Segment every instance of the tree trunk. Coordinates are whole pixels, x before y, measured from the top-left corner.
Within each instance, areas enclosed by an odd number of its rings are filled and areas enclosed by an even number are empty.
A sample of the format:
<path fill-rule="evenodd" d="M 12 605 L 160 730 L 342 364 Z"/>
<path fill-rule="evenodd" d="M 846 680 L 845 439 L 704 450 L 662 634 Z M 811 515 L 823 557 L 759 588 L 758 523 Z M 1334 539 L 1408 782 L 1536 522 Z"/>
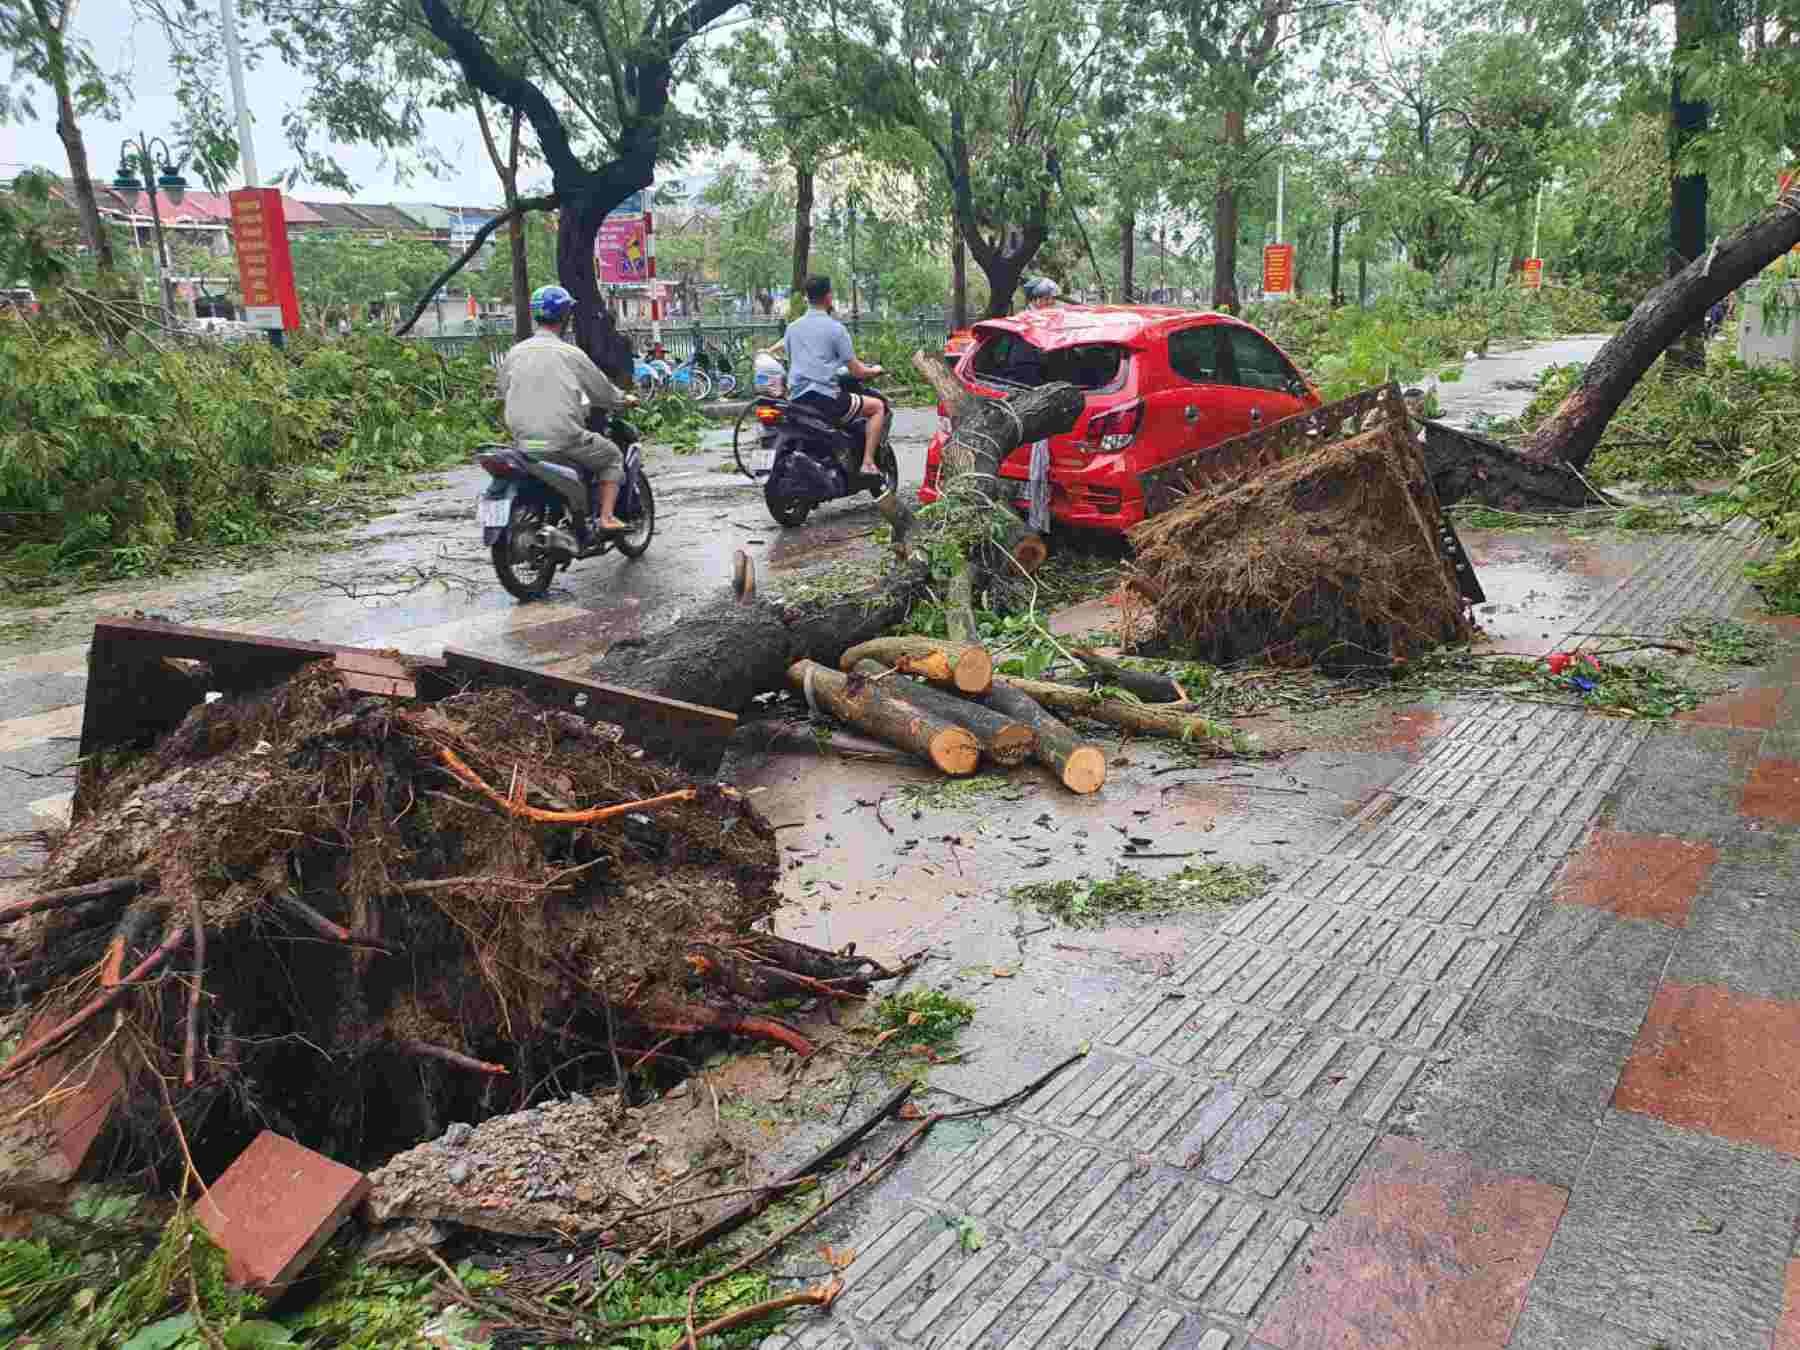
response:
<path fill-rule="evenodd" d="M 883 683 L 889 692 L 933 717 L 969 731 L 979 743 L 983 757 L 1003 767 L 1017 766 L 1032 755 L 1036 737 L 1028 726 L 1002 712 L 906 677 L 877 661 L 865 659 L 855 663 L 850 673 Z"/>
<path fill-rule="evenodd" d="M 1214 262 L 1213 307 L 1238 312 L 1240 305 L 1236 276 L 1239 224 L 1239 205 L 1234 175 L 1238 169 L 1234 158 L 1243 151 L 1246 143 L 1245 113 L 1236 107 L 1227 110 L 1224 116 L 1224 137 L 1227 162 L 1218 175 L 1214 206 Z"/>
<path fill-rule="evenodd" d="M 1127 208 L 1123 213 L 1120 224 L 1121 232 L 1121 249 L 1122 303 L 1129 305 L 1135 302 L 1134 272 L 1135 268 L 1135 240 L 1136 214 L 1134 209 Z"/>
<path fill-rule="evenodd" d="M 913 752 L 946 774 L 960 776 L 973 773 L 979 761 L 980 748 L 976 737 L 968 730 L 933 715 L 886 687 L 892 682 L 845 674 L 806 659 L 794 663 L 788 673 L 788 684 L 805 695 L 809 703 L 886 742 Z"/>
<path fill-rule="evenodd" d="M 1368 296 L 1368 261 L 1366 255 L 1359 256 L 1358 263 L 1359 308 L 1366 308 Z"/>
<path fill-rule="evenodd" d="M 740 601 L 722 577 L 719 598 L 683 616 L 682 621 L 644 638 L 616 642 L 589 670 L 590 677 L 736 713 L 744 712 L 759 694 L 785 687 L 790 665 L 804 658 L 835 666 L 846 648 L 879 636 L 902 621 L 929 591 L 928 567 L 918 563 L 841 597 L 791 606 L 765 581 L 749 604 Z"/>
<path fill-rule="evenodd" d="M 1706 133 L 1710 110 L 1707 101 L 1684 99 L 1681 62 L 1712 35 L 1711 0 L 1675 0 L 1675 64 L 1672 68 L 1669 148 L 1671 167 L 1667 268 L 1671 279 L 1703 254 L 1707 246 L 1708 177 L 1706 173 L 1681 173 L 1679 160 L 1693 142 Z M 1704 365 L 1703 311 L 1675 343 L 1670 345 L 1665 368 L 1672 375 L 1681 370 L 1700 370 Z"/>
<path fill-rule="evenodd" d="M 791 295 L 799 295 L 803 293 L 809 270 L 815 179 L 813 167 L 795 155 L 794 166 L 796 184 L 794 216 L 792 281 Z"/>
<path fill-rule="evenodd" d="M 523 215 L 519 214 L 509 224 L 509 244 L 511 256 L 511 283 L 515 320 L 515 337 L 522 342 L 532 335 L 528 252 Z M 522 110 L 514 109 L 511 115 L 511 129 L 507 179 L 505 185 L 507 206 L 513 206 L 517 200 L 517 175 L 523 115 Z"/>
<path fill-rule="evenodd" d="M 952 328 L 959 330 L 969 326 L 969 310 L 967 292 L 967 249 L 953 208 L 951 226 L 952 303 Z"/>
<path fill-rule="evenodd" d="M 989 691 L 993 681 L 993 661 L 985 647 L 918 636 L 894 636 L 871 639 L 846 650 L 839 661 L 839 669 L 850 670 L 861 660 L 873 660 L 904 673 L 967 696 L 980 696 Z"/>
<path fill-rule="evenodd" d="M 1080 740 L 1068 726 L 1050 714 L 1041 704 L 1010 683 L 997 683 L 985 698 L 988 705 L 1030 727 L 1035 736 L 1034 755 L 1038 761 L 1054 771 L 1064 786 L 1079 794 L 1086 795 L 1097 791 L 1105 782 L 1107 770 L 1106 754 L 1102 747 Z"/>
<path fill-rule="evenodd" d="M 1341 307 L 1345 304 L 1342 288 L 1342 241 L 1345 222 L 1342 208 L 1334 208 L 1331 225 L 1330 286 L 1330 303 L 1333 308 Z"/>
<path fill-rule="evenodd" d="M 1537 429 L 1521 455 L 1540 466 L 1566 462 L 1580 468 L 1588 463 L 1609 420 L 1657 358 L 1703 317 L 1711 306 L 1747 282 L 1800 241 L 1800 184 L 1781 195 L 1773 209 L 1753 220 L 1644 297 L 1623 326 L 1586 366 L 1580 382 L 1554 414 Z"/>
<path fill-rule="evenodd" d="M 47 70 L 57 101 L 57 133 L 65 148 L 84 239 L 94 254 L 98 270 L 103 280 L 110 279 L 115 264 L 110 237 L 101 218 L 85 145 L 74 103 L 67 65 L 66 34 L 43 5 L 33 5 L 33 12 L 43 29 Z"/>
<path fill-rule="evenodd" d="M 557 256 L 558 281 L 576 298 L 574 340 L 617 385 L 630 389 L 633 377 L 633 351 L 630 342 L 619 332 L 610 309 L 600 302 L 594 245 L 605 216 L 626 194 L 606 193 L 585 197 L 573 202 L 565 200 L 559 214 Z"/>
<path fill-rule="evenodd" d="M 977 262 L 989 284 L 989 301 L 985 317 L 990 318 L 1007 317 L 1012 311 L 1013 299 L 1025 271 L 1037 251 L 1036 247 L 1016 251 L 994 251 L 985 258 L 978 256 Z"/>

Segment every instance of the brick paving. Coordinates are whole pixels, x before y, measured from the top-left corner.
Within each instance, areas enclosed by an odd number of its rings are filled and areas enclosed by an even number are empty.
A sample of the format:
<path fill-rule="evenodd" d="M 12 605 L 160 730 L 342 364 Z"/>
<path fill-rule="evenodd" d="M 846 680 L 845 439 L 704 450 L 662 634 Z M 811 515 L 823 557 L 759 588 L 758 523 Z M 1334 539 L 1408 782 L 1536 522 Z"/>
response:
<path fill-rule="evenodd" d="M 1108 1028 L 1068 1027 L 1069 1044 L 1094 1039 L 1082 1064 L 902 1192 L 862 1243 L 832 1315 L 798 1319 L 765 1343 L 767 1350 L 1112 1350 L 1310 1350 L 1314 1347 L 1800 1348 L 1800 1069 L 1800 866 L 1800 663 L 1790 659 L 1675 725 L 1652 728 L 1544 706 L 1494 704 L 1421 722 L 1418 760 L 1260 902 L 1235 914 Z M 1732 614 L 1744 601 L 1745 536 L 1726 532 L 1699 545 L 1672 538 L 1573 628 L 1655 633 L 1686 613 Z M 968 1254 L 943 1214 L 977 1219 L 987 1244 Z"/>

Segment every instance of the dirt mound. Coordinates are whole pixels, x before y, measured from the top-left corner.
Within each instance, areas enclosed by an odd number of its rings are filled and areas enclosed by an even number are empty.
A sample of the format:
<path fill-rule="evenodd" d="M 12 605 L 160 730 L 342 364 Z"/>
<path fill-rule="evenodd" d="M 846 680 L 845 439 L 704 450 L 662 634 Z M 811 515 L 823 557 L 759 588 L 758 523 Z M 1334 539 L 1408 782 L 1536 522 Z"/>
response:
<path fill-rule="evenodd" d="M 1156 598 L 1158 618 L 1168 636 L 1201 659 L 1220 666 L 1253 658 L 1278 666 L 1318 665 L 1329 670 L 1383 663 L 1471 634 L 1455 579 L 1438 540 L 1440 509 L 1418 449 L 1405 434 L 1403 418 L 1390 417 L 1371 430 L 1291 459 L 1223 492 L 1195 495 L 1132 531 L 1143 589 Z"/>
<path fill-rule="evenodd" d="M 72 1077 L 115 1065 L 129 1085 L 104 1171 L 164 1166 L 178 1156 L 172 1114 L 208 1176 L 264 1126 L 349 1162 L 375 1162 L 459 1120 L 480 1120 L 515 1107 L 534 1082 L 574 1057 L 635 1062 L 666 1036 L 714 1028 L 764 1034 L 807 1048 L 791 1027 L 746 1015 L 734 995 L 793 992 L 781 968 L 806 970 L 799 980 L 865 987 L 867 965 L 748 932 L 777 906 L 775 834 L 744 797 L 721 785 L 693 785 L 594 726 L 508 690 L 467 690 L 428 707 L 352 691 L 328 665 L 312 666 L 267 693 L 203 704 L 153 750 L 111 765 L 90 810 L 55 849 L 43 884 L 60 887 L 130 874 L 144 879 L 141 891 L 43 913 L 13 927 L 13 971 L 32 1003 L 33 1026 L 0 1081 L 41 1087 L 46 1064 Z M 99 1003 L 123 1017 L 79 1015 Z"/>

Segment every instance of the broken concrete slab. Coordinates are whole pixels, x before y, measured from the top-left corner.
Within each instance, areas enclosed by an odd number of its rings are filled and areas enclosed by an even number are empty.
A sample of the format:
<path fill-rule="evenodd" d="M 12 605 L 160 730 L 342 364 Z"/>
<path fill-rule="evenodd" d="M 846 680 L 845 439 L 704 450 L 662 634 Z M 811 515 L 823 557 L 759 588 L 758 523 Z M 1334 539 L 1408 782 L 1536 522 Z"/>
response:
<path fill-rule="evenodd" d="M 368 1177 L 271 1131 L 264 1130 L 203 1195 L 198 1206 L 199 1217 L 227 1257 L 230 1280 L 274 1297 L 298 1276 L 370 1190 Z"/>
<path fill-rule="evenodd" d="M 380 1224 L 403 1220 L 450 1223 L 485 1231 L 520 1236 L 555 1235 L 590 1239 L 617 1228 L 622 1215 L 647 1205 L 665 1182 L 658 1174 L 655 1148 L 639 1141 L 628 1150 L 614 1133 L 614 1107 L 578 1097 L 491 1119 L 472 1129 L 465 1123 L 452 1124 L 443 1137 L 401 1153 L 370 1175 L 371 1188 L 364 1211 L 370 1222 Z M 674 1213 L 677 1230 L 699 1222 L 691 1213 Z"/>

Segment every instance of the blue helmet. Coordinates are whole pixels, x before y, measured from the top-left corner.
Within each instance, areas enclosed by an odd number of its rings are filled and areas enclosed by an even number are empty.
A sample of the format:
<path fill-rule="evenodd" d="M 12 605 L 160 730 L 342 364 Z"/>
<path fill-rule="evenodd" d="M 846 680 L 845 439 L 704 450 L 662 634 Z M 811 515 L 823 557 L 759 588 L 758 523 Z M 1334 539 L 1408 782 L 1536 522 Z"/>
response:
<path fill-rule="evenodd" d="M 563 287 L 553 284 L 540 287 L 531 296 L 531 308 L 534 318 L 543 323 L 560 323 L 572 310 L 575 304 L 574 297 Z"/>

